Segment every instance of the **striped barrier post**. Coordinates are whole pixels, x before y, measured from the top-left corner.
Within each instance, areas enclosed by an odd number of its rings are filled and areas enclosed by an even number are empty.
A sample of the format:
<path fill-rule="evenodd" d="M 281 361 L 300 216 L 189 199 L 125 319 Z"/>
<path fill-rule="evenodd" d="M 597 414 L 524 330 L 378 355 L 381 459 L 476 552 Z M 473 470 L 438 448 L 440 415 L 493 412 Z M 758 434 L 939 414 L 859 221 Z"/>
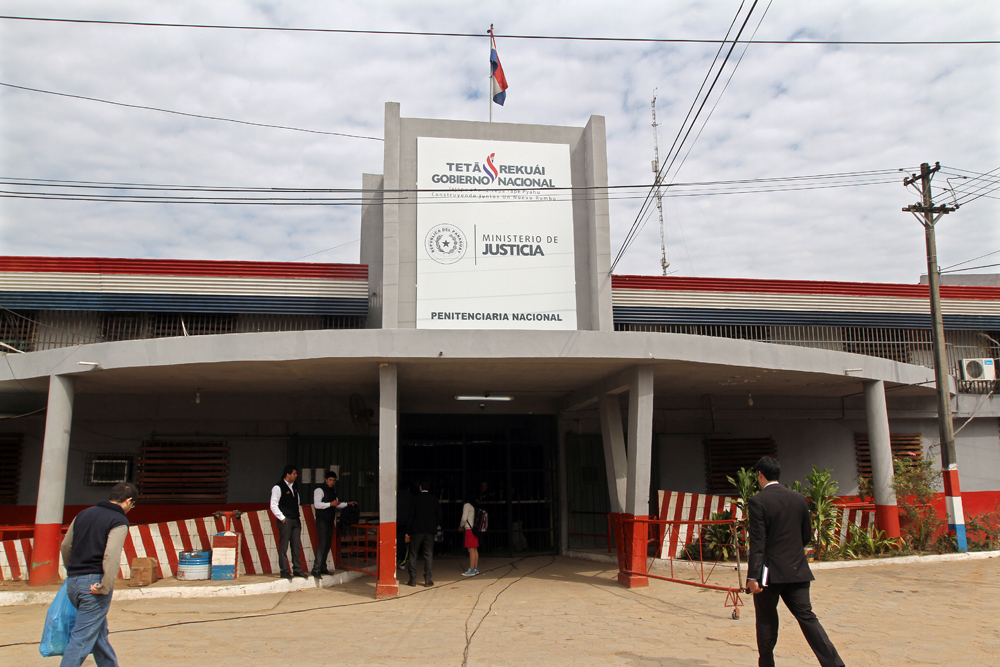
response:
<path fill-rule="evenodd" d="M 958 550 L 962 552 L 968 551 L 967 538 L 957 464 L 951 464 L 947 469 L 943 470 L 943 487 L 949 532 L 955 537 Z"/>

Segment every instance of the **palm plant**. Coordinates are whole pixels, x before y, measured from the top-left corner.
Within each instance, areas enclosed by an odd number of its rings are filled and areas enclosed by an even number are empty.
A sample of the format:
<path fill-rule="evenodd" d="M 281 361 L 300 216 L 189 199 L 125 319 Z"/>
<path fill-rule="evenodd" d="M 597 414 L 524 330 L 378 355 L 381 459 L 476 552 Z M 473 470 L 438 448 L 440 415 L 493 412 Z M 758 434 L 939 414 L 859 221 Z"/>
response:
<path fill-rule="evenodd" d="M 738 522 L 741 541 L 740 549 L 745 552 L 749 548 L 748 513 L 748 501 L 761 490 L 756 470 L 741 467 L 737 472 L 735 480 L 732 476 L 727 476 L 727 481 L 736 488 L 737 496 L 735 502 L 740 518 Z"/>
<path fill-rule="evenodd" d="M 823 558 L 837 543 L 837 529 L 841 513 L 836 506 L 836 494 L 839 489 L 839 484 L 831 478 L 833 470 L 827 469 L 820 470 L 815 464 L 811 473 L 805 478 L 809 485 L 804 487 L 798 480 L 787 486 L 792 490 L 800 492 L 805 496 L 810 510 L 813 530 L 813 539 L 816 549 L 816 557 Z"/>

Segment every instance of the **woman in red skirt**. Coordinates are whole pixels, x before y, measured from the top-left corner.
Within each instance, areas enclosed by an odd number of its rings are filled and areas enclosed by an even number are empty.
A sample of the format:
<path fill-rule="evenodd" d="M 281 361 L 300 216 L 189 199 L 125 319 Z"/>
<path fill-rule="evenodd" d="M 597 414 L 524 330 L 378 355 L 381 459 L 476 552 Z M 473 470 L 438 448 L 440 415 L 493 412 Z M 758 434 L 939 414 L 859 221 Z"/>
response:
<path fill-rule="evenodd" d="M 463 507 L 463 511 L 460 524 L 460 529 L 464 529 L 464 546 L 469 550 L 469 569 L 462 575 L 467 577 L 474 576 L 479 574 L 478 565 L 478 551 L 479 541 L 473 531 L 473 527 L 476 515 L 476 507 L 470 502 L 466 502 Z"/>

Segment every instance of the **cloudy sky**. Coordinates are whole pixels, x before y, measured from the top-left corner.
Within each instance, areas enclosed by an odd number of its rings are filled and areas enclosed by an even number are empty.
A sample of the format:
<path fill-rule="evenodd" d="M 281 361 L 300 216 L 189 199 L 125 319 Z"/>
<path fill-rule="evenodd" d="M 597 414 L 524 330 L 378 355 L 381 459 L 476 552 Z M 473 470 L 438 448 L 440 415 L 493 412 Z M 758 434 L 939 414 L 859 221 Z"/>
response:
<path fill-rule="evenodd" d="M 484 37 L 395 36 L 30 22 L 0 19 L 0 83 L 208 116 L 381 138 L 384 102 L 399 101 L 403 116 L 487 121 L 488 40 Z M 675 182 L 724 181 L 917 168 L 924 161 L 975 174 L 1000 168 L 1000 45 L 752 45 L 729 80 L 743 47 L 737 48 L 683 150 Z M 382 141 L 227 123 L 0 87 L 0 171 L 6 192 L 70 192 L 10 183 L 17 179 L 275 188 L 360 188 L 362 172 L 382 173 Z M 903 173 L 884 173 L 865 186 L 788 191 L 785 180 L 772 192 L 712 194 L 663 198 L 668 257 L 673 275 L 898 282 L 913 283 L 926 269 L 922 228 L 900 208 L 918 199 L 902 185 Z M 0 0 L 1 15 L 143 22 L 471 33 L 484 33 L 492 22 L 500 35 L 721 39 L 738 13 L 740 2 L 395 2 L 137 1 L 65 2 Z M 344 262 L 358 262 L 360 210 L 354 206 L 288 206 L 60 201 L 0 198 L 0 254 Z M 498 49 L 510 86 L 505 107 L 494 106 L 494 121 L 582 126 L 593 113 L 607 118 L 610 185 L 650 184 L 653 149 L 649 100 L 657 89 L 661 156 L 675 138 L 719 45 L 610 41 L 563 41 L 499 38 Z M 760 40 L 888 41 L 1000 39 L 1000 4 L 996 0 L 810 3 L 760 0 L 743 35 Z M 937 225 L 941 264 L 947 267 L 1000 249 L 1000 190 L 971 201 Z M 655 211 L 614 272 L 659 275 L 659 229 Z M 639 210 L 641 199 L 622 198 L 611 201 L 613 253 L 618 251 Z M 963 181 L 938 176 L 935 185 L 963 187 Z M 1000 252 L 964 266 L 1000 263 Z M 938 204 L 951 197 L 940 189 Z"/>

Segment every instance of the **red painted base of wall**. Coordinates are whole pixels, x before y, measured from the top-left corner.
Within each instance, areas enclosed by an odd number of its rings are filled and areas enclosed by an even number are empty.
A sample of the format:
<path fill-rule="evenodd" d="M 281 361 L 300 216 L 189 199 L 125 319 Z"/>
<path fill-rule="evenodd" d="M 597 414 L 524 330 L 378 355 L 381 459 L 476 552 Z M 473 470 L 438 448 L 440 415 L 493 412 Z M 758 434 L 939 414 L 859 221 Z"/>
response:
<path fill-rule="evenodd" d="M 34 586 L 51 584 L 60 581 L 59 571 L 60 551 L 62 540 L 61 524 L 36 524 L 35 527 L 29 578 L 29 584 Z"/>

